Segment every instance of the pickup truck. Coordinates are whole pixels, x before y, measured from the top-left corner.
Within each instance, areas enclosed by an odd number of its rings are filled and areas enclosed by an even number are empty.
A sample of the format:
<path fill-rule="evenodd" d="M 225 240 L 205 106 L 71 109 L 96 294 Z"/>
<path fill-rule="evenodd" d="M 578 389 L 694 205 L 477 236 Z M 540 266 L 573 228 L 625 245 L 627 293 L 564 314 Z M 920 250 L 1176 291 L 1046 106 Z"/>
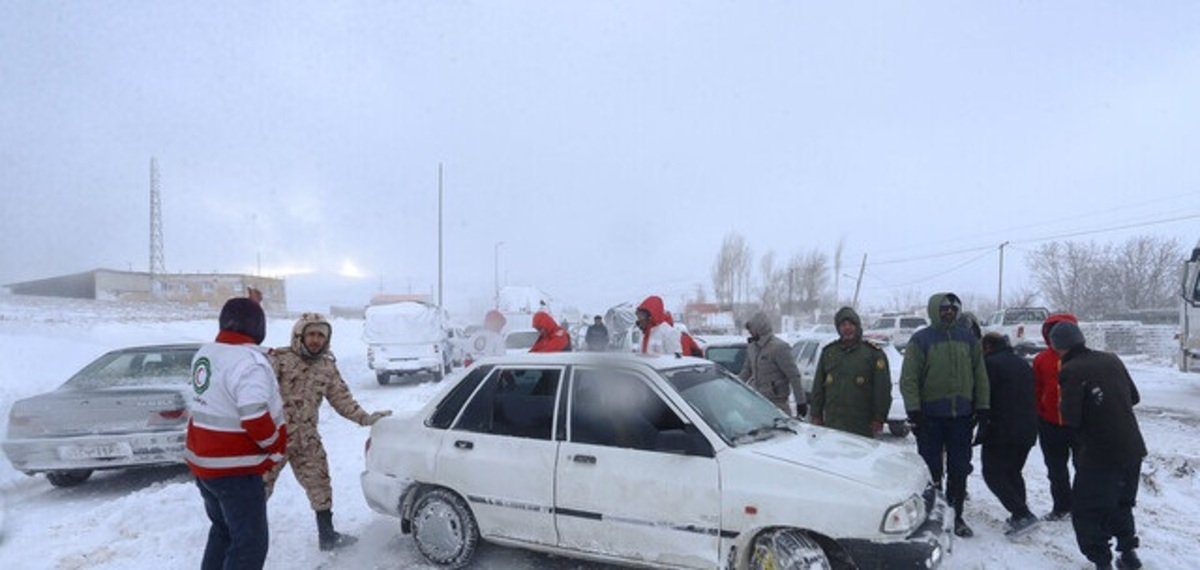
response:
<path fill-rule="evenodd" d="M 996 332 L 1007 336 L 1016 354 L 1029 358 L 1047 347 L 1041 332 L 1041 327 L 1050 314 L 1049 310 L 1043 307 L 1013 307 L 994 312 L 989 317 L 981 326 L 984 333 Z"/>
<path fill-rule="evenodd" d="M 928 319 L 923 316 L 911 314 L 886 313 L 878 317 L 867 326 L 863 332 L 863 337 L 891 344 L 901 353 L 914 332 L 929 325 Z"/>

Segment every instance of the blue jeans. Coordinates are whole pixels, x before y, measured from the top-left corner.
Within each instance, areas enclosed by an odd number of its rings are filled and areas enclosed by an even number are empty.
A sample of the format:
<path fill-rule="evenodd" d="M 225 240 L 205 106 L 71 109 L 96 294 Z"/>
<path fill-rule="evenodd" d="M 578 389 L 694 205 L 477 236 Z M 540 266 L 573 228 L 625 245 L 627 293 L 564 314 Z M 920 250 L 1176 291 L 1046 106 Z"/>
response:
<path fill-rule="evenodd" d="M 201 570 L 262 570 L 268 550 L 269 537 L 265 491 L 261 475 L 242 475 L 196 480 L 205 504 L 205 509 L 211 524 Z"/>

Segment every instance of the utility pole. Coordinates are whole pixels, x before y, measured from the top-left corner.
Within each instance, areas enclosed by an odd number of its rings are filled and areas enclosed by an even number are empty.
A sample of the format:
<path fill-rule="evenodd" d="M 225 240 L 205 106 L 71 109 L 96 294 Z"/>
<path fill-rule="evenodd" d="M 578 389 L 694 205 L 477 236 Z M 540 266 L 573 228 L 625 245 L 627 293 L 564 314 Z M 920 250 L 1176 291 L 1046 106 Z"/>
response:
<path fill-rule="evenodd" d="M 165 268 L 163 246 L 163 232 L 161 210 L 160 185 L 158 166 L 156 158 L 152 157 L 150 164 L 150 249 L 149 272 L 152 282 L 160 275 L 165 273 Z"/>
<path fill-rule="evenodd" d="M 858 299 L 863 275 L 865 271 L 865 266 L 867 258 L 867 254 L 865 252 L 860 266 L 860 270 L 856 281 L 854 297 L 851 306 L 857 310 L 858 308 Z"/>
<path fill-rule="evenodd" d="M 997 306 L 997 310 L 1003 310 L 1002 297 L 1003 281 L 1004 249 L 1009 243 L 1007 240 L 999 245 L 999 262 L 998 281 Z"/>
<path fill-rule="evenodd" d="M 443 171 L 442 164 L 439 162 L 438 169 L 438 273 L 437 296 L 437 304 L 439 309 L 443 309 Z"/>
<path fill-rule="evenodd" d="M 494 308 L 499 309 L 499 290 L 500 284 L 498 266 L 498 255 L 500 246 L 505 244 L 501 241 L 494 244 Z"/>

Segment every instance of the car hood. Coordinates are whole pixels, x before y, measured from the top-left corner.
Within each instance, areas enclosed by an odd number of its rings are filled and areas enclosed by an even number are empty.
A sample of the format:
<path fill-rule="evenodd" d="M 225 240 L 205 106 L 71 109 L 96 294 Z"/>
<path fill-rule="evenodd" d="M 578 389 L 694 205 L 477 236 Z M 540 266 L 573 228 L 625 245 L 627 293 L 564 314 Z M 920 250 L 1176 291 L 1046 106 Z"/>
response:
<path fill-rule="evenodd" d="M 778 461 L 813 469 L 870 486 L 900 488 L 923 488 L 930 478 L 927 467 L 915 451 L 902 449 L 871 439 L 835 430 L 807 425 L 797 426 L 798 434 L 777 436 L 770 439 L 743 446 L 748 453 Z"/>

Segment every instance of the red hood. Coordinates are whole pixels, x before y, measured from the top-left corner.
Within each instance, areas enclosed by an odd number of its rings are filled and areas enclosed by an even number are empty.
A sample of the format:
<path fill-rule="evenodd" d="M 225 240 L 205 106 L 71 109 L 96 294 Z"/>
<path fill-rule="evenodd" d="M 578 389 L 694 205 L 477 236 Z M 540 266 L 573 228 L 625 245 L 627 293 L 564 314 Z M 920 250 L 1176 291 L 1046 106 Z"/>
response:
<path fill-rule="evenodd" d="M 1051 314 L 1044 322 L 1041 329 L 1042 335 L 1047 347 L 1051 346 L 1049 335 L 1050 330 L 1057 324 L 1061 322 L 1070 322 L 1078 325 L 1078 319 L 1071 313 L 1062 312 Z"/>
<path fill-rule="evenodd" d="M 550 314 L 544 311 L 539 311 L 532 317 L 532 326 L 542 331 L 543 336 L 547 336 L 562 328 L 560 326 Z"/>
<path fill-rule="evenodd" d="M 666 321 L 666 313 L 662 299 L 657 296 L 648 296 L 638 307 L 639 310 L 645 310 L 649 312 L 651 321 L 650 326 L 653 327 Z"/>

